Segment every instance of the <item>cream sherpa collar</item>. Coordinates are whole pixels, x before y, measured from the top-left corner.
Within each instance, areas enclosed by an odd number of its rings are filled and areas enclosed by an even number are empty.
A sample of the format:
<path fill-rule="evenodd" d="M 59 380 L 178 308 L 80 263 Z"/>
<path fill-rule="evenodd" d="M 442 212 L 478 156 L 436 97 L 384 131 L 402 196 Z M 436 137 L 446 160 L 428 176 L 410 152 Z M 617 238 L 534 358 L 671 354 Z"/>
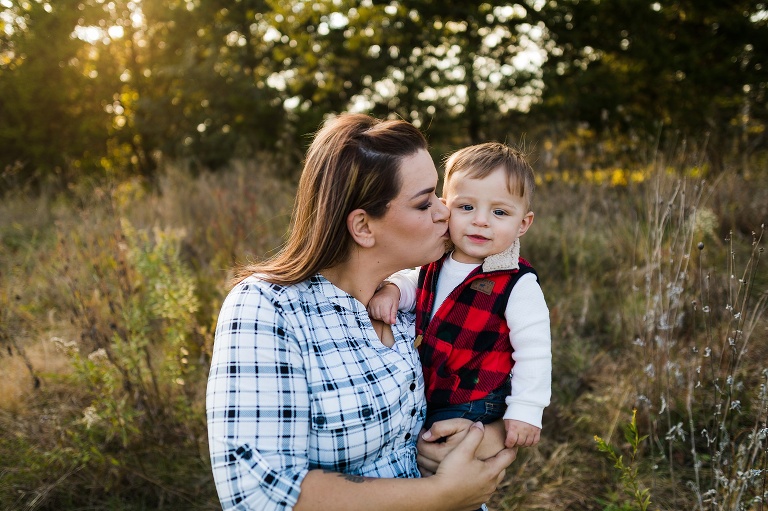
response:
<path fill-rule="evenodd" d="M 518 238 L 509 248 L 499 253 L 491 255 L 485 258 L 481 268 L 483 272 L 502 270 L 518 269 L 519 265 L 520 243 Z"/>

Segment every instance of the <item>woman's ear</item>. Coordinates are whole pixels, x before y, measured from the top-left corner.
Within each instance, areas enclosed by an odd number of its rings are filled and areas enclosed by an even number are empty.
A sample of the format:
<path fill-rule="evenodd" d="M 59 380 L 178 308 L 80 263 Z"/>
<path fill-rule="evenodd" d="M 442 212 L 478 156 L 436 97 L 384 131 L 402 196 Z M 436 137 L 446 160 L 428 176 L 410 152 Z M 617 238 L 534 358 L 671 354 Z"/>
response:
<path fill-rule="evenodd" d="M 364 209 L 356 209 L 349 213 L 347 217 L 347 227 L 353 240 L 359 245 L 364 248 L 369 248 L 373 246 L 375 242 L 375 237 L 371 228 L 368 215 Z"/>

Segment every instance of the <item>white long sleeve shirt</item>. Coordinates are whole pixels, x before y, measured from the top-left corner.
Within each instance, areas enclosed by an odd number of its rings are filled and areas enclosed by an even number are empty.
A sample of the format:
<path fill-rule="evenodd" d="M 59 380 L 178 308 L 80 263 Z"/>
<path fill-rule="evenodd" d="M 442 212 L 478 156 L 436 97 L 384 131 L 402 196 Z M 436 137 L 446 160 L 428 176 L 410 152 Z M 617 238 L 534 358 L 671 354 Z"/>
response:
<path fill-rule="evenodd" d="M 522 276 L 511 291 L 505 312 L 505 318 L 510 331 L 510 341 L 513 348 L 512 357 L 514 361 L 511 395 L 506 398 L 507 409 L 503 418 L 518 420 L 541 428 L 543 411 L 550 401 L 552 372 L 551 339 L 549 313 L 543 293 L 533 273 Z M 458 262 L 450 256 L 445 259 L 438 277 L 434 308 L 430 313 L 430 320 L 446 298 L 478 265 Z M 403 270 L 386 279 L 400 288 L 399 310 L 411 310 L 415 307 L 418 278 L 418 270 Z"/>

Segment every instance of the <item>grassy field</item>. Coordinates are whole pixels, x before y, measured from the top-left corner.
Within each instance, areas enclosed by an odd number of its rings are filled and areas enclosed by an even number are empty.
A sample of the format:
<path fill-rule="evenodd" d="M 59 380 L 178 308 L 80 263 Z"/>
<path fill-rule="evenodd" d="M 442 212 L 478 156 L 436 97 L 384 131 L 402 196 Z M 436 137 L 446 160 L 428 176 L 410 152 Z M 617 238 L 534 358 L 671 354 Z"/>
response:
<path fill-rule="evenodd" d="M 768 218 L 768 173 L 736 169 L 713 177 L 703 168 L 657 162 L 645 168 L 600 170 L 584 174 L 543 173 L 535 203 L 536 223 L 523 240 L 523 254 L 538 269 L 551 312 L 554 356 L 553 402 L 545 412 L 543 438 L 537 447 L 523 450 L 491 504 L 491 510 L 768 510 L 768 320 L 768 273 L 764 254 L 763 225 Z M 207 453 L 204 396 L 213 329 L 233 263 L 262 257 L 278 246 L 289 219 L 294 187 L 275 178 L 272 163 L 235 163 L 227 173 L 191 175 L 178 168 L 167 168 L 155 189 L 135 180 L 104 184 L 81 183 L 64 193 L 16 194 L 3 198 L 0 208 L 0 508 L 17 510 L 81 510 L 218 509 Z"/>

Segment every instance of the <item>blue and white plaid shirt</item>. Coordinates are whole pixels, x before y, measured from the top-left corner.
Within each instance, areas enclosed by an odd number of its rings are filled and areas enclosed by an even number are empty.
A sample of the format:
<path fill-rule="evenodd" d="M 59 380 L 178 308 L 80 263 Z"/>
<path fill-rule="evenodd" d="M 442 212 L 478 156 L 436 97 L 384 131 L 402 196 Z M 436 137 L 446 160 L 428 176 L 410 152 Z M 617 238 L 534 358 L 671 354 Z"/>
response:
<path fill-rule="evenodd" d="M 207 391 L 207 419 L 213 474 L 223 509 L 290 510 L 298 499 L 301 483 L 309 470 L 319 468 L 351 474 L 385 478 L 419 477 L 416 462 L 416 440 L 425 415 L 423 377 L 417 352 L 413 346 L 414 333 L 413 314 L 400 312 L 394 330 L 395 344 L 391 349 L 379 341 L 363 304 L 318 275 L 294 286 L 279 286 L 249 276 L 229 293 L 220 312 Z"/>

